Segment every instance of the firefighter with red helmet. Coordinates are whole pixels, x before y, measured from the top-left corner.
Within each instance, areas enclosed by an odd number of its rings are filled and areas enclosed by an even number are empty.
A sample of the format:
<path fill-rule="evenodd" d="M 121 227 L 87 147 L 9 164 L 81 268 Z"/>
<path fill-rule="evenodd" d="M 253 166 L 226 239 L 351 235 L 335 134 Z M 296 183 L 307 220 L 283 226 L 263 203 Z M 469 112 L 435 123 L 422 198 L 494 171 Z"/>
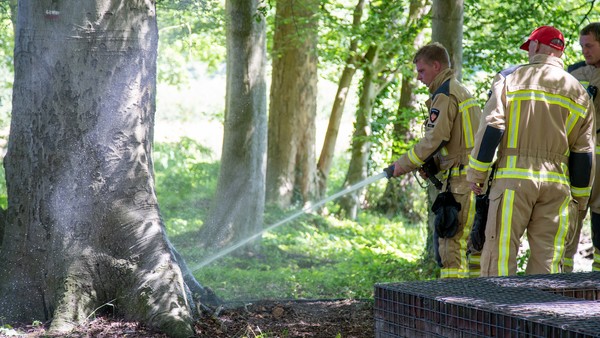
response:
<path fill-rule="evenodd" d="M 549 26 L 542 26 L 533 31 L 521 48 L 529 52 L 529 64 L 512 67 L 502 71 L 495 76 L 489 98 L 483 110 L 483 117 L 476 135 L 474 148 L 471 152 L 467 177 L 474 192 L 479 194 L 488 177 L 489 169 L 495 161 L 495 170 L 489 193 L 489 206 L 484 246 L 481 255 L 481 276 L 497 276 L 514 275 L 517 271 L 517 255 L 522 237 L 526 232 L 530 250 L 526 274 L 556 273 L 560 272 L 566 244 L 570 241 L 577 219 L 578 212 L 586 207 L 590 194 L 595 162 L 594 108 L 588 94 L 577 80 L 565 71 L 561 57 L 565 46 L 563 34 L 556 28 Z"/>

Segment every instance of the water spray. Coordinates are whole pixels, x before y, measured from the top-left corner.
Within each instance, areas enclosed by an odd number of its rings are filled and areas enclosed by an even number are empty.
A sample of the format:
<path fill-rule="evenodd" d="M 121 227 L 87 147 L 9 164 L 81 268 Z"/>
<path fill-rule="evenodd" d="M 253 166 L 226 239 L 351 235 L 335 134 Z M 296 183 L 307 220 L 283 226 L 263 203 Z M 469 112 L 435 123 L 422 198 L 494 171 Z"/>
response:
<path fill-rule="evenodd" d="M 276 223 L 265 228 L 261 231 L 215 254 L 189 270 L 194 272 L 222 257 L 230 253 L 254 240 L 266 232 L 276 228 L 285 223 L 290 221 L 331 201 L 379 180 L 384 177 L 389 179 L 393 176 L 394 166 L 393 164 L 386 168 L 379 174 L 375 175 L 353 185 L 314 204 L 305 207 L 299 211 L 284 219 Z"/>

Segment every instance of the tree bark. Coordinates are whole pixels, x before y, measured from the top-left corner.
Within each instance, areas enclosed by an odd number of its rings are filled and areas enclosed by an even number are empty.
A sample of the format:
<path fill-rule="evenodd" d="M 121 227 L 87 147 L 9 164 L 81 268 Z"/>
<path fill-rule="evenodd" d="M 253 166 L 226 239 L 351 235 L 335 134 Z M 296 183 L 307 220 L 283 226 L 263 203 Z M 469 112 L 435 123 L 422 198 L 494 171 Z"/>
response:
<path fill-rule="evenodd" d="M 226 4 L 227 16 L 227 84 L 224 134 L 221 163 L 216 193 L 210 215 L 203 231 L 205 241 L 209 246 L 223 247 L 256 233 L 262 229 L 265 194 L 265 184 L 267 135 L 266 84 L 265 68 L 266 62 L 266 38 L 264 17 L 256 21 L 258 0 L 228 0 Z"/>
<path fill-rule="evenodd" d="M 335 147 L 345 105 L 353 78 L 356 71 L 356 52 L 358 48 L 358 38 L 353 38 L 350 43 L 346 65 L 343 70 L 338 83 L 338 87 L 332 107 L 328 126 L 317 166 L 319 196 L 325 196 L 327 188 L 327 181 L 335 153 Z M 354 10 L 353 17 L 353 30 L 358 31 L 363 14 L 366 0 L 359 0 Z"/>
<path fill-rule="evenodd" d="M 351 186 L 367 178 L 367 163 L 372 143 L 370 139 L 371 133 L 371 118 L 374 100 L 379 89 L 377 81 L 378 75 L 377 66 L 379 62 L 378 55 L 380 48 L 377 46 L 371 46 L 365 56 L 363 70 L 364 74 L 357 112 L 357 118 L 352 140 L 352 152 L 349 166 L 344 185 L 347 187 Z M 340 199 L 340 204 L 346 218 L 355 219 L 357 215 L 364 188 L 355 193 L 351 193 L 346 195 Z"/>
<path fill-rule="evenodd" d="M 152 2 L 140 0 L 63 0 L 55 2 L 56 8 L 48 8 L 49 1 L 20 1 L 18 11 L 12 120 L 5 164 L 8 196 L 8 222 L 0 258 L 0 316 L 10 321 L 24 322 L 52 320 L 50 333 L 64 333 L 84 322 L 99 309 L 109 306 L 117 314 L 163 331 L 175 337 L 186 337 L 193 334 L 192 301 L 184 275 L 167 238 L 156 198 L 151 157 L 155 108 L 157 35 L 155 6 Z"/>
<path fill-rule="evenodd" d="M 451 63 L 455 76 L 460 80 L 462 76 L 462 50 L 463 24 L 464 4 L 463 0 L 453 0 L 449 1 L 441 0 L 434 0 L 432 7 L 432 41 L 439 42 L 446 47 L 450 57 Z M 432 246 L 433 240 L 433 232 L 435 217 L 434 213 L 430 211 L 428 214 L 428 227 L 429 227 L 425 259 L 432 260 L 436 257 Z M 431 206 L 436 197 L 439 192 L 434 187 L 430 186 L 428 190 L 429 206 Z"/>
<path fill-rule="evenodd" d="M 318 23 L 316 15 L 320 4 L 317 0 L 283 0 L 277 2 L 273 48 L 273 65 L 268 127 L 268 146 L 266 187 L 267 201 L 282 207 L 288 207 L 296 197 L 305 203 L 313 199 L 316 191 L 316 160 L 315 141 L 316 137 L 317 61 L 317 33 Z M 298 196 L 293 196 L 296 190 Z"/>
<path fill-rule="evenodd" d="M 408 76 L 406 71 L 402 77 L 396 122 L 394 123 L 393 136 L 394 147 L 392 147 L 391 163 L 403 154 L 399 151 L 401 145 L 407 144 L 413 139 L 420 136 L 413 134 L 411 126 L 417 118 L 419 125 L 424 115 L 420 113 L 414 93 L 417 87 L 416 73 L 414 67 L 410 67 L 411 74 Z M 412 200 L 417 197 L 409 192 L 415 190 L 406 188 L 416 184 L 412 175 L 406 175 L 399 178 L 388 181 L 384 194 L 377 204 L 377 208 L 385 213 L 389 217 L 401 214 L 416 222 L 420 220 L 421 215 L 414 215 L 412 208 Z M 430 10 L 426 0 L 411 0 L 410 4 L 408 23 L 416 23 L 421 22 L 423 17 Z M 412 57 L 418 48 L 422 46 L 424 39 L 424 33 L 422 29 L 415 30 L 415 34 L 406 40 L 412 41 L 411 47 L 407 48 L 408 62 L 412 63 Z"/>
<path fill-rule="evenodd" d="M 404 26 L 400 22 L 399 16 L 403 15 L 404 10 L 400 11 L 397 4 L 389 3 L 378 9 L 381 21 L 376 24 L 380 25 L 389 25 L 410 27 L 400 37 L 397 41 L 378 43 L 372 43 L 367 52 L 361 65 L 364 74 L 357 113 L 357 118 L 352 143 L 352 156 L 344 185 L 351 186 L 366 178 L 368 172 L 367 163 L 372 142 L 369 138 L 371 134 L 371 118 L 375 100 L 382 91 L 400 71 L 401 66 L 393 67 L 398 54 L 402 55 L 413 50 L 405 46 L 408 42 L 413 43 L 415 38 L 422 29 L 422 20 L 418 20 L 424 15 L 425 4 L 420 0 L 413 0 L 411 4 L 408 17 L 404 21 Z M 347 218 L 355 218 L 360 205 L 364 188 L 347 195 L 339 201 L 341 208 Z M 389 30 L 388 26 L 384 30 Z"/>
<path fill-rule="evenodd" d="M 432 8 L 432 41 L 441 42 L 446 48 L 450 56 L 451 64 L 456 76 L 460 81 L 462 72 L 462 48 L 463 26 L 464 0 L 434 0 Z"/>

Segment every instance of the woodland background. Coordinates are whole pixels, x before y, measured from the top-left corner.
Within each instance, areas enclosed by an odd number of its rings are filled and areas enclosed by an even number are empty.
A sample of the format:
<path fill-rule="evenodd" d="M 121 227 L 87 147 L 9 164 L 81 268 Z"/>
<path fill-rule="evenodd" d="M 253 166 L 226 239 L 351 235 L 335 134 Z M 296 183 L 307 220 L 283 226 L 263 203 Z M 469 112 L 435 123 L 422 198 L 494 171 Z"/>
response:
<path fill-rule="evenodd" d="M 158 45 L 155 128 L 152 153 L 157 196 L 168 237 L 186 261 L 195 278 L 222 299 L 372 298 L 373 283 L 436 278 L 437 268 L 432 264 L 428 220 L 428 187 L 410 174 L 401 179 L 381 180 L 291 220 L 209 264 L 202 263 L 317 201 L 379 173 L 421 137 L 427 90 L 417 81 L 411 55 L 429 41 L 440 41 L 450 50 L 455 71 L 483 106 L 493 74 L 504 68 L 527 61 L 527 53 L 518 48 L 536 26 L 552 25 L 562 30 L 566 37 L 565 65 L 581 60 L 577 32 L 589 22 L 600 20 L 597 1 L 448 1 L 288 0 L 252 1 L 254 24 L 244 24 L 236 9 L 243 6 L 237 1 L 197 0 L 157 0 Z M 13 103 L 14 51 L 17 0 L 0 1 L 0 127 L 5 142 L 8 138 Z M 249 95 L 236 91 L 246 75 L 257 80 Z M 0 169 L 0 207 L 8 209 L 6 182 Z M 41 1 L 48 10 L 61 9 L 61 0 Z M 245 41 L 246 45 L 227 45 L 235 38 Z M 231 71 L 247 65 L 246 71 Z"/>

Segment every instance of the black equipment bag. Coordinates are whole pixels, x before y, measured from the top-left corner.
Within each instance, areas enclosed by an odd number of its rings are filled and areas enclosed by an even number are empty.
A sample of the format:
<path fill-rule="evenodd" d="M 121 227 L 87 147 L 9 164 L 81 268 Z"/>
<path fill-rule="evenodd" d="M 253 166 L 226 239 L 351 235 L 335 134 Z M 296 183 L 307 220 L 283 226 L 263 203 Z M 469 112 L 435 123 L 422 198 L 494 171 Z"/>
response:
<path fill-rule="evenodd" d="M 432 210 L 435 214 L 435 230 L 440 238 L 452 238 L 456 233 L 458 229 L 459 218 L 458 216 L 461 206 L 455 199 L 450 190 L 450 186 L 448 182 L 446 191 L 438 194 L 432 206 Z"/>

